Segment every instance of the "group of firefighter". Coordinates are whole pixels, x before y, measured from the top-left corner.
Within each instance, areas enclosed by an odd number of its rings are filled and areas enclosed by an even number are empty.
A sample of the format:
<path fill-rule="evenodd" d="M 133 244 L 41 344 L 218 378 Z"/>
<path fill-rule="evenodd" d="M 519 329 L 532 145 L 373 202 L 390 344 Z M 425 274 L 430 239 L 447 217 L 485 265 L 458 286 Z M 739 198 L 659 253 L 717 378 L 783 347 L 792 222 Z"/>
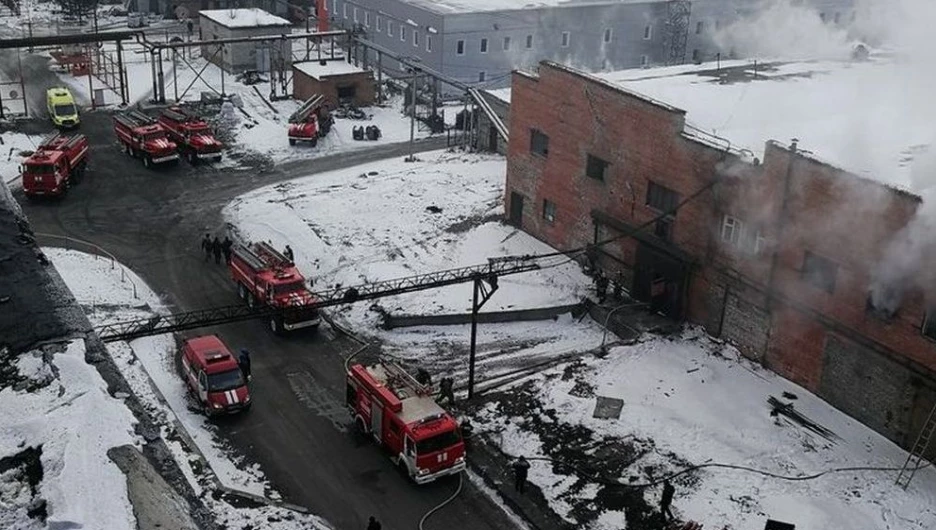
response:
<path fill-rule="evenodd" d="M 201 242 L 201 247 L 205 255 L 205 261 L 210 261 L 213 257 L 215 264 L 221 264 L 222 256 L 225 263 L 230 263 L 231 256 L 234 243 L 227 235 L 222 242 L 216 235 L 213 239 L 207 232 Z M 290 262 L 294 262 L 294 253 L 290 246 L 286 244 L 283 254 Z"/>

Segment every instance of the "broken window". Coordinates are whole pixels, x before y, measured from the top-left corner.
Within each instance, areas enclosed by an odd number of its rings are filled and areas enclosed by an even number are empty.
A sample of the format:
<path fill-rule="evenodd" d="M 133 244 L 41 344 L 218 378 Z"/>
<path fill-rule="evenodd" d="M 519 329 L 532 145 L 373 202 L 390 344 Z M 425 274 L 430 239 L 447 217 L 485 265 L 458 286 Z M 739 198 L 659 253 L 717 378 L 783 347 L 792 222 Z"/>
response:
<path fill-rule="evenodd" d="M 679 202 L 679 196 L 676 192 L 649 180 L 646 202 L 647 205 L 662 212 L 668 212 L 672 215 L 674 215 Z"/>
<path fill-rule="evenodd" d="M 588 154 L 586 164 L 586 176 L 599 181 L 604 181 L 605 179 L 607 169 L 610 163 L 594 155 Z"/>
<path fill-rule="evenodd" d="M 830 293 L 834 293 L 838 266 L 831 261 L 806 250 L 804 257 L 804 261 L 801 273 L 803 280 L 813 285 Z"/>
<path fill-rule="evenodd" d="M 531 153 L 541 156 L 546 157 L 548 156 L 549 148 L 549 138 L 547 135 L 536 129 L 531 129 L 530 149 Z"/>
<path fill-rule="evenodd" d="M 543 217 L 547 222 L 551 224 L 555 222 L 556 214 L 556 204 L 548 200 L 544 199 L 543 204 Z"/>
<path fill-rule="evenodd" d="M 924 317 L 924 321 L 922 327 L 922 334 L 928 338 L 936 340 L 936 308 L 932 308 L 927 311 Z"/>
<path fill-rule="evenodd" d="M 900 306 L 903 295 L 902 289 L 894 285 L 888 285 L 880 281 L 876 281 L 869 290 L 866 302 L 866 312 L 871 315 L 882 320 L 890 320 L 895 316 Z"/>
<path fill-rule="evenodd" d="M 744 223 L 737 218 L 729 215 L 724 215 L 721 230 L 721 240 L 726 243 L 736 246 L 739 246 L 743 240 L 744 232 Z"/>

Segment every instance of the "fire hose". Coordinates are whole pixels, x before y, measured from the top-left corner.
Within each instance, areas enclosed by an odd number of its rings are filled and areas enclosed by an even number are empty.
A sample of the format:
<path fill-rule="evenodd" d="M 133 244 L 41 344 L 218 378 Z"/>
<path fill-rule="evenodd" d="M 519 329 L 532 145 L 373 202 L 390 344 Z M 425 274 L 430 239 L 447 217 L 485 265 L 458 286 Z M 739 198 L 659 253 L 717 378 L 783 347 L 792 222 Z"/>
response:
<path fill-rule="evenodd" d="M 431 509 L 423 515 L 418 524 L 418 530 L 424 530 L 424 523 L 430 516 L 452 502 L 461 492 L 463 484 L 463 477 L 464 473 L 459 473 L 458 475 L 459 479 L 457 488 L 453 494 L 441 503 Z"/>

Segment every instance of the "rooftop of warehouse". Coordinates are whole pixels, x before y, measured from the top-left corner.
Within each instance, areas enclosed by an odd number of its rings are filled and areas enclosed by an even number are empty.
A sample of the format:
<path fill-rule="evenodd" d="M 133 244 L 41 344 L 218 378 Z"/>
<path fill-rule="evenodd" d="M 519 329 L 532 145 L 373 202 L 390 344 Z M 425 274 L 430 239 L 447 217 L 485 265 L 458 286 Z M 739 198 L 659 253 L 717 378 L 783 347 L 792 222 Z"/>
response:
<path fill-rule="evenodd" d="M 258 8 L 238 8 L 234 9 L 201 10 L 199 14 L 227 28 L 244 28 L 259 27 L 282 26 L 291 26 L 291 23 L 285 19 Z"/>
<path fill-rule="evenodd" d="M 753 62 L 747 60 L 656 68 L 633 69 L 590 75 L 661 105 L 674 107 L 686 111 L 686 134 L 710 139 L 714 136 L 729 141 L 732 148 L 749 150 L 753 156 L 762 159 L 766 141 L 773 140 L 785 145 L 796 137 L 800 149 L 813 157 L 863 177 L 909 191 L 919 192 L 926 187 L 918 170 L 936 137 L 936 106 L 932 105 L 924 76 L 916 65 L 893 57 L 872 55 L 868 61 Z M 510 101 L 510 89 L 491 91 L 496 97 Z"/>
<path fill-rule="evenodd" d="M 403 0 L 404 2 L 435 12 L 443 14 L 454 14 L 497 11 L 510 11 L 557 7 L 569 7 L 579 5 L 595 5 L 625 3 L 655 3 L 663 0 Z"/>

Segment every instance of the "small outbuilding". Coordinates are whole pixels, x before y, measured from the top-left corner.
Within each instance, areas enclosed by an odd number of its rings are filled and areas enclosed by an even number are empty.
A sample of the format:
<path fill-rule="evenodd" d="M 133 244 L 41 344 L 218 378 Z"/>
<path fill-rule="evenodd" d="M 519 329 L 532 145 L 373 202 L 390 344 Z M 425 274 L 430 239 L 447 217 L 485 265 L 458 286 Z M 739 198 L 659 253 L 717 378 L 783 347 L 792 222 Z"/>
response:
<path fill-rule="evenodd" d="M 258 8 L 238 8 L 231 9 L 203 10 L 199 12 L 199 25 L 200 39 L 206 41 L 236 38 L 255 37 L 274 37 L 290 34 L 292 24 L 287 20 Z M 291 41 L 281 39 L 261 42 L 246 42 L 218 45 L 206 44 L 201 47 L 202 56 L 230 73 L 239 73 L 246 70 L 271 71 L 271 64 L 283 63 L 282 68 L 288 68 L 291 63 Z"/>
<path fill-rule="evenodd" d="M 293 64 L 293 97 L 302 101 L 318 93 L 324 96 L 329 106 L 333 108 L 342 103 L 350 103 L 356 106 L 370 106 L 375 102 L 376 94 L 376 87 L 372 71 L 363 69 L 347 62 L 342 59 L 331 59 L 327 60 L 302 62 Z"/>

